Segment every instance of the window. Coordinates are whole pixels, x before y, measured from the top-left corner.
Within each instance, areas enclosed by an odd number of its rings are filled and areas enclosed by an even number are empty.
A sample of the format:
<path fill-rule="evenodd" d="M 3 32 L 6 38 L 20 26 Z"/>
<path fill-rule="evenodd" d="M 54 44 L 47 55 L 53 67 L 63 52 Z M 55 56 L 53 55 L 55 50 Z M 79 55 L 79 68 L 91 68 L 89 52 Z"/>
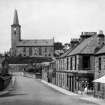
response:
<path fill-rule="evenodd" d="M 68 71 L 69 60 L 67 57 L 67 69 Z"/>
<path fill-rule="evenodd" d="M 90 69 L 90 56 L 83 56 L 83 69 L 88 70 Z"/>
<path fill-rule="evenodd" d="M 23 50 L 24 54 L 26 51 L 26 47 L 24 47 Z"/>
<path fill-rule="evenodd" d="M 32 56 L 32 47 L 29 47 L 29 56 Z"/>
<path fill-rule="evenodd" d="M 49 55 L 50 56 L 51 56 L 50 52 Z"/>
<path fill-rule="evenodd" d="M 75 71 L 76 69 L 76 55 L 75 57 Z"/>
<path fill-rule="evenodd" d="M 42 50 L 40 46 L 39 51 L 39 55 L 42 55 Z"/>
<path fill-rule="evenodd" d="M 45 46 L 45 54 L 47 52 L 47 48 Z"/>
<path fill-rule="evenodd" d="M 70 59 L 70 70 L 72 70 L 72 56 Z"/>
<path fill-rule="evenodd" d="M 97 85 L 97 91 L 100 91 L 101 90 L 101 86 L 99 82 Z"/>
<path fill-rule="evenodd" d="M 99 72 L 101 69 L 101 57 L 99 57 Z"/>
<path fill-rule="evenodd" d="M 34 48 L 34 55 L 37 56 L 38 54 L 38 49 L 36 48 Z"/>
<path fill-rule="evenodd" d="M 23 56 L 26 56 L 26 47 L 23 47 Z"/>

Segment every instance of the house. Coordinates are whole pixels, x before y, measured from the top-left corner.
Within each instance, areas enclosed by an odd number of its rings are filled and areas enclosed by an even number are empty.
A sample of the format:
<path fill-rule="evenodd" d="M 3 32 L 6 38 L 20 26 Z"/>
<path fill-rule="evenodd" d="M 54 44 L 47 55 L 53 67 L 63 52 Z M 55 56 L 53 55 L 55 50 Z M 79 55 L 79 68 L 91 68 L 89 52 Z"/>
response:
<path fill-rule="evenodd" d="M 82 91 L 84 91 L 84 89 L 87 85 L 88 87 L 88 89 L 93 89 L 93 83 L 92 81 L 94 80 L 95 60 L 95 53 L 100 50 L 99 49 L 103 47 L 104 41 L 104 35 L 102 31 L 100 31 L 98 35 L 96 32 L 85 32 L 81 34 L 80 38 L 80 42 L 74 47 L 69 49 L 67 52 L 57 59 L 56 64 L 56 84 L 61 87 L 69 90 L 73 92 Z"/>
<path fill-rule="evenodd" d="M 100 78 L 104 76 L 105 74 L 105 45 L 96 53 L 95 60 L 95 79 L 94 77 L 95 80 Z M 104 98 L 105 100 L 105 84 L 97 82 L 94 82 L 94 96 L 97 97 Z"/>

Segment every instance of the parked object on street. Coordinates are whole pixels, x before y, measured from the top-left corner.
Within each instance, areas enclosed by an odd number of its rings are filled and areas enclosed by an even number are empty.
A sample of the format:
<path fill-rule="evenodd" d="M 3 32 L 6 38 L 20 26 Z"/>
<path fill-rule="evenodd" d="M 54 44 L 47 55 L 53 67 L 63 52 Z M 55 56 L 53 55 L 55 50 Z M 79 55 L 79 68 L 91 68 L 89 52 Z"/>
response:
<path fill-rule="evenodd" d="M 2 65 L 0 76 L 0 91 L 4 90 L 9 84 L 12 78 L 12 76 L 13 75 L 9 74 L 9 68 L 8 57 L 9 56 L 5 55 L 5 59 L 3 60 Z"/>
<path fill-rule="evenodd" d="M 12 75 L 8 74 L 4 75 L 0 75 L 0 91 L 4 90 L 6 87 L 7 89 L 7 87 L 9 84 L 12 78 Z"/>

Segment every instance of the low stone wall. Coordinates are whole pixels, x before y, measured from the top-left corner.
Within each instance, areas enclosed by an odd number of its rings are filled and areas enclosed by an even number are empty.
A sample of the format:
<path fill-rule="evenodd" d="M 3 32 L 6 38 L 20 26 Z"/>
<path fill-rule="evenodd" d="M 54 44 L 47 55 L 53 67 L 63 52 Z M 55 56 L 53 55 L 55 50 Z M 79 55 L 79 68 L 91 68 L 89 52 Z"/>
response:
<path fill-rule="evenodd" d="M 19 72 L 23 71 L 23 70 L 26 66 L 28 64 L 9 64 L 9 70 L 12 72 Z"/>

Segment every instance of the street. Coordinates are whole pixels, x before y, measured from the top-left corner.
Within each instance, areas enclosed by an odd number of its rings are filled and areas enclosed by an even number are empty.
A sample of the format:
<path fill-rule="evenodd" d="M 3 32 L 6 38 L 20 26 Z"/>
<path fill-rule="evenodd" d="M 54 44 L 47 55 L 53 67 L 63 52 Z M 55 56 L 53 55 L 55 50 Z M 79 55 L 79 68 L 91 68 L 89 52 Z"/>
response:
<path fill-rule="evenodd" d="M 16 78 L 13 90 L 11 91 L 7 94 L 0 96 L 0 105 L 96 105 L 96 104 L 91 102 L 80 99 L 81 98 L 77 95 L 73 95 L 69 96 L 59 92 L 59 91 L 56 90 L 48 86 L 47 85 L 42 83 L 41 80 L 22 76 L 22 75 L 19 74 L 14 77 Z"/>

